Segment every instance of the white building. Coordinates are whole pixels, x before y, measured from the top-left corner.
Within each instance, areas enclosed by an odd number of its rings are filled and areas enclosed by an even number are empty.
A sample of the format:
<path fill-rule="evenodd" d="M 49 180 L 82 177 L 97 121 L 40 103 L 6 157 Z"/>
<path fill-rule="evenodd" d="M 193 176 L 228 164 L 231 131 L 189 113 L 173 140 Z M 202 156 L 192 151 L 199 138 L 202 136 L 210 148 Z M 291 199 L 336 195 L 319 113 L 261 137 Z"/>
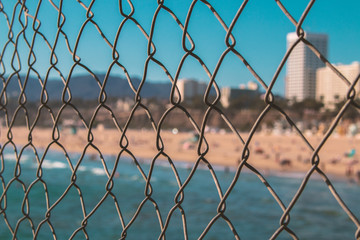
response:
<path fill-rule="evenodd" d="M 130 98 L 127 98 L 123 99 L 118 99 L 116 103 L 116 109 L 120 111 L 122 111 L 129 112 L 133 107 L 135 103 L 136 102 L 132 99 Z"/>
<path fill-rule="evenodd" d="M 285 82 L 285 97 L 288 99 L 298 101 L 302 101 L 305 99 L 315 99 L 316 95 L 316 70 L 321 67 L 324 67 L 325 65 L 303 42 L 299 42 L 295 47 L 291 53 L 287 61 L 287 72 Z M 314 34 L 306 33 L 305 38 L 315 46 L 320 52 L 323 56 L 327 57 L 328 37 L 324 34 Z M 297 33 L 288 33 L 287 36 L 287 50 L 291 47 L 298 38 Z"/>
<path fill-rule="evenodd" d="M 179 79 L 177 83 L 177 86 L 179 90 L 181 97 L 181 101 L 188 100 L 193 98 L 197 96 L 204 96 L 205 93 L 207 88 L 207 84 L 204 82 L 200 82 L 195 80 L 189 79 Z"/>
<path fill-rule="evenodd" d="M 258 91 L 259 90 L 259 86 L 256 82 L 252 81 L 249 81 L 247 84 L 247 88 L 250 90 Z"/>
<path fill-rule="evenodd" d="M 338 76 L 328 67 L 324 67 L 317 70 L 316 78 L 317 80 L 317 84 L 316 99 L 323 102 L 325 108 L 330 109 L 334 109 L 337 103 L 345 99 L 345 98 L 350 86 L 349 86 Z M 343 65 L 341 64 L 335 65 L 336 69 L 340 72 L 352 83 L 360 73 L 360 62 L 354 62 L 349 65 Z M 356 93 L 359 98 L 360 86 L 360 82 L 355 87 Z"/>

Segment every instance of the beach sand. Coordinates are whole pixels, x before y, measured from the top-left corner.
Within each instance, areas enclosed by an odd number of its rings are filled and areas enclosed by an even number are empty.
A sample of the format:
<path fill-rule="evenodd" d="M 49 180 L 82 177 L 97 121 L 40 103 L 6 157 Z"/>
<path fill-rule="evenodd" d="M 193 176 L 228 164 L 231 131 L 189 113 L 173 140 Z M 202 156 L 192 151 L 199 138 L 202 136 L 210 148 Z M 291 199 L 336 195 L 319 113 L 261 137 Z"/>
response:
<path fill-rule="evenodd" d="M 182 161 L 191 167 L 198 160 L 201 155 L 213 165 L 236 168 L 241 161 L 244 145 L 238 136 L 233 133 L 205 133 L 207 145 L 203 143 L 198 154 L 198 142 L 192 132 L 179 132 L 175 135 L 172 131 L 161 130 L 160 135 L 162 142 L 157 140 L 156 132 L 152 130 L 136 130 L 130 129 L 126 131 L 126 138 L 121 139 L 122 133 L 116 129 L 97 128 L 92 130 L 92 136 L 88 134 L 88 130 L 64 128 L 58 133 L 53 133 L 51 128 L 35 128 L 31 135 L 31 143 L 37 148 L 45 149 L 50 145 L 50 150 L 61 150 L 59 144 L 63 146 L 67 152 L 76 152 L 80 153 L 84 151 L 89 154 L 97 154 L 97 148 L 102 154 L 117 155 L 124 149 L 122 156 L 130 156 L 129 152 L 139 159 L 151 160 L 155 158 L 163 161 L 168 156 L 174 161 Z M 307 144 L 298 134 L 276 135 L 257 133 L 252 138 L 249 145 L 250 152 L 247 162 L 256 168 L 263 174 L 274 172 L 292 172 L 307 173 L 312 167 L 311 161 L 313 152 Z M 332 135 L 319 151 L 319 168 L 327 174 L 334 176 L 350 178 L 356 180 L 356 174 L 360 169 L 359 157 L 360 145 L 359 137 L 336 136 Z M 24 127 L 12 127 L 12 142 L 18 146 L 24 146 L 29 143 L 29 130 Z M 306 136 L 309 142 L 314 149 L 318 147 L 324 136 Z M 8 142 L 6 128 L 2 128 L 0 139 L 1 146 Z M 354 148 L 356 153 L 352 156 L 345 156 Z M 240 135 L 246 141 L 248 137 L 245 133 Z"/>

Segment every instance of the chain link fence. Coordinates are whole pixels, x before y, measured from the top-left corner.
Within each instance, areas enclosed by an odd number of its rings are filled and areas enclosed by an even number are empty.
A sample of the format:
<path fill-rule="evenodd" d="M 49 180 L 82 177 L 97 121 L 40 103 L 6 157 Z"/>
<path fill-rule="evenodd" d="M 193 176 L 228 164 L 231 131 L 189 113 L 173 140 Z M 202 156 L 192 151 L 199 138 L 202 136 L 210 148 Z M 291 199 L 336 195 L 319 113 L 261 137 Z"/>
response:
<path fill-rule="evenodd" d="M 217 192 L 216 208 L 214 214 L 196 238 L 205 239 L 219 222 L 226 222 L 222 227 L 228 230 L 236 240 L 243 235 L 226 206 L 240 181 L 240 176 L 245 170 L 253 173 L 266 188 L 281 210 L 279 221 L 270 238 L 275 239 L 283 237 L 297 239 L 299 233 L 293 230 L 290 217 L 305 189 L 309 187 L 310 177 L 319 174 L 335 200 L 354 225 L 354 239 L 360 239 L 360 223 L 357 215 L 347 206 L 322 168 L 319 152 L 325 145 L 347 111 L 360 108 L 356 100 L 355 86 L 359 81 L 360 75 L 353 79 L 346 79 L 306 38 L 302 25 L 316 1 L 310 1 L 298 22 L 280 1 L 273 1 L 295 28 L 299 39 L 288 49 L 269 84 L 265 82 L 238 49 L 233 31 L 249 1 L 243 1 L 229 25 L 209 1 L 191 1 L 184 21 L 177 17 L 176 10 L 168 7 L 166 1 L 158 1 L 150 23 L 138 18 L 133 1 L 119 1 L 116 5 L 120 21 L 112 27 L 116 29 L 115 38 L 110 38 L 100 25 L 94 6 L 103 3 L 98 1 L 74 1 L 83 11 L 84 20 L 75 36 L 68 33 L 68 22 L 75 18 L 64 11 L 66 1 L 54 0 L 31 2 L 22 0 L 7 2 L 0 1 L 1 36 L 8 36 L 1 42 L 0 71 L 1 84 L 0 107 L 2 123 L 1 162 L 0 177 L 1 181 L 0 200 L 1 231 L 12 239 L 22 239 L 21 235 L 24 230 L 29 233 L 28 238 L 40 238 L 45 231 L 48 238 L 61 239 L 56 223 L 56 213 L 68 196 L 72 197 L 74 208 L 70 213 L 81 212 L 81 217 L 68 238 L 73 239 L 89 239 L 91 230 L 90 223 L 109 201 L 117 218 L 118 227 L 114 238 L 126 239 L 134 224 L 139 220 L 144 225 L 151 224 L 141 219 L 145 208 L 150 204 L 152 208 L 158 230 L 158 239 L 190 239 L 188 217 L 192 211 L 186 211 L 187 189 L 195 180 L 201 166 L 205 165 Z M 322 61 L 348 85 L 348 92 L 345 102 L 318 145 L 314 146 L 297 126 L 287 111 L 277 104 L 273 89 L 286 62 L 294 47 L 302 42 Z M 263 171 L 256 168 L 248 160 L 253 153 L 249 147 L 266 116 L 275 111 L 283 117 L 311 152 L 311 163 L 296 192 L 285 201 L 272 186 Z M 236 56 L 266 92 L 263 97 L 264 105 L 245 138 L 234 125 L 232 121 L 220 106 L 220 89 L 215 78 L 227 55 Z M 238 164 L 229 184 L 225 186 L 218 180 L 219 174 L 208 159 L 212 148 L 208 141 L 205 130 L 213 114 L 220 117 L 231 134 L 240 144 L 242 151 L 238 153 Z M 226 33 L 225 42 L 226 47 L 216 64 L 212 72 L 204 59 L 197 54 L 194 40 L 188 31 L 195 8 L 200 5 L 208 9 L 221 25 Z M 196 155 L 187 174 L 182 174 L 167 149 L 168 139 L 164 138 L 164 127 L 175 111 L 184 114 L 198 136 L 195 149 Z M 202 103 L 207 109 L 201 114 L 201 124 L 183 103 L 183 98 L 178 87 L 179 74 L 189 61 L 194 61 L 202 67 L 209 79 Z M 169 16 L 182 33 L 181 46 L 183 53 L 174 75 L 167 67 L 167 63 L 157 59 L 156 35 L 158 20 L 163 15 Z M 147 43 L 141 80 L 137 84 L 123 63 L 122 54 L 119 50 L 119 42 L 126 37 L 126 29 L 128 25 L 136 26 Z M 126 216 L 122 201 L 121 183 L 117 179 L 124 157 L 131 160 L 143 180 L 142 199 L 130 216 Z M 156 65 L 166 74 L 171 86 L 167 93 L 169 100 L 160 116 L 156 116 L 147 99 L 143 96 L 150 72 L 150 67 Z M 83 186 L 79 183 L 82 177 L 82 168 L 90 150 L 97 156 L 105 175 L 100 199 L 88 199 Z M 117 114 L 109 101 L 107 85 L 114 68 L 118 68 L 126 78 L 133 102 L 127 114 Z M 95 34 L 108 47 L 109 64 L 105 76 L 101 79 L 79 54 L 85 39 L 95 38 Z M 154 154 L 147 168 L 134 150 L 130 135 L 132 123 L 140 116 L 152 128 Z M 159 197 L 154 195 L 161 185 L 154 184 L 154 175 L 160 158 L 165 159 L 176 183 L 173 187 L 174 192 L 170 197 L 174 200 L 168 209 L 161 208 Z M 97 142 L 98 136 L 107 132 L 94 129 L 103 122 L 99 117 L 104 111 L 116 130 L 118 150 L 111 167 Z M 86 89 L 72 89 L 73 76 L 80 67 L 97 85 L 97 101 L 89 101 L 85 111 L 77 105 L 76 92 Z M 57 177 L 66 184 L 66 189 L 53 190 L 48 182 L 47 157 L 55 147 L 66 160 L 63 167 L 69 170 L 67 175 Z M 73 155 L 66 142 L 78 136 L 64 132 L 64 120 L 78 119 L 84 133 L 80 154 Z M 57 89 L 60 100 L 56 102 L 49 93 L 49 80 L 55 74 L 60 80 Z M 47 144 L 41 146 L 36 143 L 37 132 L 44 128 L 50 129 Z M 177 228 L 181 229 L 180 236 L 170 236 L 168 231 L 174 218 L 180 219 Z M 42 15 L 44 10 L 56 17 L 51 30 L 46 30 L 47 24 Z M 32 152 L 34 168 L 29 170 L 24 167 L 25 156 L 28 151 Z M 20 135 L 26 140 L 20 145 L 14 133 L 19 125 L 24 126 Z M 34 192 L 43 195 L 43 205 L 39 206 L 32 198 Z M 21 202 L 15 215 L 10 206 L 15 199 Z M 64 73 L 62 66 L 65 57 L 70 61 L 69 71 Z M 12 151 L 15 162 L 6 161 L 7 151 Z M 26 177 L 26 171 L 32 171 L 30 180 Z M 45 46 L 40 51 L 37 45 L 41 42 Z M 35 101 L 30 96 L 35 92 L 38 96 Z M 42 215 L 34 214 L 40 206 Z M 90 27 L 95 30 L 89 34 L 85 32 Z M 105 134 L 100 142 L 111 138 Z M 91 185 L 95 180 L 88 178 L 87 183 Z M 10 87 L 15 84 L 17 91 L 13 92 Z M 57 51 L 62 46 L 68 52 Z M 38 86 L 37 90 L 30 88 L 32 84 Z M 71 221 L 72 215 L 67 219 L 61 221 Z M 107 223 L 97 222 L 98 226 Z M 193 205 L 198 199 L 192 199 Z M 78 130 L 72 126 L 71 131 Z M 90 52 L 96 49 L 85 49 Z"/>

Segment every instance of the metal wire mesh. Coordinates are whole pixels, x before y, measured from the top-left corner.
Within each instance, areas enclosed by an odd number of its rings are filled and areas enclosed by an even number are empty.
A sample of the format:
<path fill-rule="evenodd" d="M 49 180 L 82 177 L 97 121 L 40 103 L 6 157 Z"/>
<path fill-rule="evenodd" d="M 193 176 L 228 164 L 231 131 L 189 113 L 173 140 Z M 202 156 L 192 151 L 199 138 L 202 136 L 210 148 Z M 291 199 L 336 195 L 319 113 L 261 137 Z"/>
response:
<path fill-rule="evenodd" d="M 289 48 L 273 76 L 271 82 L 267 85 L 241 53 L 236 50 L 236 40 L 232 32 L 248 2 L 243 1 L 229 27 L 215 8 L 207 1 L 192 1 L 187 13 L 186 20 L 182 23 L 172 9 L 168 8 L 165 1 L 158 1 L 156 10 L 153 15 L 149 31 L 134 16 L 134 6 L 132 1 L 118 1 L 120 14 L 123 18 L 117 29 L 116 37 L 111 41 L 96 22 L 96 12 L 91 11 L 96 0 L 87 3 L 77 0 L 77 4 L 86 11 L 86 17 L 74 42 L 70 42 L 75 36 L 69 36 L 63 28 L 68 17 L 63 12 L 64 1 L 38 1 L 34 14 L 29 12 L 26 1 L 20 0 L 12 2 L 12 8 L 6 9 L 0 0 L 1 21 L 6 21 L 8 29 L 0 33 L 7 36 L 7 41 L 3 44 L 0 58 L 1 70 L 0 76 L 2 84 L 0 110 L 7 131 L 2 133 L 7 140 L 1 144 L 1 165 L 0 175 L 1 181 L 0 214 L 13 238 L 16 239 L 25 222 L 30 226 L 33 239 L 37 238 L 45 226 L 50 230 L 53 238 L 57 240 L 57 232 L 53 225 L 53 211 L 73 189 L 77 190 L 83 219 L 69 238 L 83 237 L 89 239 L 87 224 L 109 198 L 113 201 L 120 224 L 121 239 L 125 239 L 134 222 L 139 218 L 145 205 L 151 202 L 156 213 L 160 230 L 159 239 L 165 239 L 168 227 L 175 213 L 180 213 L 182 221 L 183 238 L 188 240 L 187 214 L 182 204 L 186 197 L 185 190 L 196 174 L 200 164 L 204 163 L 211 174 L 218 192 L 219 200 L 215 215 L 203 230 L 199 238 L 203 239 L 220 219 L 226 222 L 235 239 L 240 239 L 241 234 L 228 216 L 226 204 L 236 185 L 242 172 L 247 169 L 254 173 L 265 186 L 282 210 L 282 215 L 278 227 L 270 238 L 275 240 L 282 232 L 295 239 L 299 238 L 289 225 L 291 213 L 308 184 L 311 177 L 316 173 L 320 174 L 335 200 L 356 226 L 355 239 L 360 239 L 360 222 L 344 202 L 326 174 L 322 171 L 318 154 L 348 109 L 360 107 L 355 101 L 355 85 L 359 83 L 360 75 L 355 79 L 346 79 L 306 38 L 302 26 L 315 1 L 310 1 L 298 22 L 280 1 L 275 1 L 278 7 L 294 26 L 299 39 Z M 345 103 L 335 118 L 319 145 L 313 146 L 298 128 L 290 116 L 278 105 L 272 92 L 279 75 L 294 47 L 302 42 L 313 51 L 315 55 L 336 73 L 348 85 L 348 92 Z M 270 111 L 276 111 L 282 115 L 312 152 L 311 165 L 291 201 L 286 205 L 262 174 L 247 161 L 251 154 L 249 146 L 257 129 Z M 267 92 L 263 99 L 266 105 L 253 124 L 247 139 L 244 139 L 218 104 L 220 100 L 220 90 L 215 79 L 224 59 L 229 54 L 236 56 Z M 217 113 L 224 121 L 233 134 L 243 145 L 240 161 L 230 185 L 226 188 L 222 187 L 218 180 L 216 172 L 208 160 L 209 145 L 205 135 L 205 128 L 212 113 Z M 176 111 L 183 112 L 187 117 L 200 137 L 197 143 L 197 157 L 188 176 L 181 178 L 171 156 L 166 151 L 166 141 L 162 137 L 162 129 L 170 114 Z M 204 60 L 196 54 L 195 43 L 188 31 L 195 6 L 201 4 L 208 8 L 226 32 L 225 44 L 226 48 L 218 60 L 214 71 L 210 71 Z M 186 107 L 182 104 L 180 92 L 177 87 L 179 73 L 189 59 L 197 61 L 207 73 L 209 81 L 203 100 L 207 108 L 202 117 L 202 124 L 198 125 Z M 125 220 L 118 196 L 114 193 L 117 186 L 114 182 L 116 169 L 121 167 L 120 158 L 127 154 L 136 165 L 145 182 L 145 189 L 143 199 L 129 221 Z M 174 77 L 167 69 L 166 64 L 156 58 L 156 46 L 153 40 L 159 13 L 170 15 L 182 32 L 182 48 L 184 52 Z M 118 42 L 125 32 L 124 27 L 133 23 L 142 33 L 148 44 L 142 80 L 137 87 L 122 62 L 117 48 Z M 89 149 L 95 149 L 103 165 L 107 178 L 104 194 L 91 210 L 86 207 L 86 199 L 77 181 L 82 162 Z M 93 26 L 111 51 L 111 62 L 104 79 L 100 79 L 82 60 L 77 54 L 80 46 L 80 39 L 89 25 Z M 131 148 L 128 138 L 129 127 L 139 111 L 145 111 L 156 138 L 155 143 L 157 154 L 152 158 L 148 174 Z M 170 103 L 158 121 L 154 120 L 153 114 L 142 96 L 150 64 L 155 64 L 163 70 L 173 85 L 169 94 Z M 107 81 L 113 67 L 121 68 L 133 93 L 135 102 L 123 126 L 107 102 Z M 64 153 L 71 172 L 70 183 L 63 193 L 54 201 L 49 201 L 52 194 L 43 176 L 44 172 L 43 166 L 47 153 L 55 146 Z M 94 127 L 99 111 L 108 111 L 119 134 L 119 150 L 113 170 L 109 169 L 101 151 L 94 142 Z M 84 117 L 82 111 L 77 108 L 72 97 L 74 93 L 70 86 L 75 69 L 79 67 L 86 70 L 98 84 L 99 92 L 97 103 L 90 118 Z M 157 200 L 153 197 L 152 176 L 157 160 L 164 157 L 168 160 L 177 183 L 173 206 L 167 213 L 160 208 Z M 69 109 L 76 118 L 80 119 L 87 132 L 86 144 L 78 161 L 73 163 L 64 144 L 59 122 Z M 49 40 L 40 29 L 42 23 L 38 18 L 38 14 L 45 3 L 50 4 L 58 16 L 53 39 Z M 56 112 L 49 101 L 47 85 L 50 72 L 56 72 L 62 81 L 61 105 Z M 37 225 L 31 212 L 32 206 L 31 192 L 38 183 L 42 186 L 46 201 L 45 214 Z M 33 139 L 41 118 L 50 118 L 52 130 L 51 140 L 41 154 Z M 20 186 L 18 190 L 22 193 L 21 217 L 15 223 L 9 222 L 8 200 L 8 191 L 15 185 Z M 30 148 L 36 157 L 36 175 L 30 185 L 23 181 L 22 154 Z M 50 52 L 50 64 L 45 76 L 36 67 L 37 57 L 34 49 L 38 41 L 44 41 Z M 38 107 L 35 112 L 30 112 L 26 89 L 30 86 L 27 82 L 31 75 L 35 75 L 41 88 Z M 61 56 L 56 50 L 61 41 L 65 44 L 72 59 L 72 66 L 66 78 L 59 66 Z M 15 150 L 16 160 L 13 177 L 7 180 L 3 175 L 7 165 L 4 159 L 4 149 L 10 147 Z M 13 127 L 20 118 L 25 120 L 27 143 L 23 146 L 18 146 L 13 138 Z M 16 79 L 20 92 L 15 103 L 8 90 L 8 85 Z M 21 59 L 20 42 L 25 43 L 28 54 L 27 59 Z M 213 88 L 216 92 L 215 99 L 210 93 Z M 15 105 L 15 110 L 11 111 L 10 104 Z M 10 68 L 6 63 L 11 58 Z M 15 28 L 15 21 L 21 28 Z M 22 75 L 25 69 L 27 75 Z"/>

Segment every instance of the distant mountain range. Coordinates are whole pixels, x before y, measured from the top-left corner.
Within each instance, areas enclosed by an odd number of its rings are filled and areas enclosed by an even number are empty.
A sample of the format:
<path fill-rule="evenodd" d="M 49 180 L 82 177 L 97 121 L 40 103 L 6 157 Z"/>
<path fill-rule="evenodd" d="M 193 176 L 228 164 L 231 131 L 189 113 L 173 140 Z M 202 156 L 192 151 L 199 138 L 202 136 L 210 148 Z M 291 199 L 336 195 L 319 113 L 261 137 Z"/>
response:
<path fill-rule="evenodd" d="M 97 99 L 101 89 L 96 80 L 90 75 L 80 75 L 71 77 L 69 84 L 70 89 L 73 99 L 82 99 L 84 100 Z M 124 98 L 129 97 L 133 98 L 135 94 L 128 83 L 127 79 L 116 76 L 109 76 L 105 89 L 108 97 Z M 141 97 L 148 98 L 169 99 L 171 88 L 171 83 L 153 82 L 146 81 L 140 92 Z M 64 85 L 62 81 L 58 79 L 49 79 L 46 85 L 46 89 L 50 100 L 61 100 L 62 93 L 64 88 Z M 41 93 L 41 86 L 38 79 L 33 77 L 29 77 L 25 91 L 28 101 L 39 101 Z M 8 97 L 19 97 L 20 89 L 17 77 L 11 78 L 6 90 Z M 137 77 L 132 77 L 132 82 L 135 88 L 139 86 L 141 79 Z M 98 74 L 97 77 L 103 83 L 105 76 L 104 74 Z M 21 81 L 24 81 L 25 77 L 21 75 Z M 0 90 L 2 92 L 3 87 L 1 83 Z"/>

